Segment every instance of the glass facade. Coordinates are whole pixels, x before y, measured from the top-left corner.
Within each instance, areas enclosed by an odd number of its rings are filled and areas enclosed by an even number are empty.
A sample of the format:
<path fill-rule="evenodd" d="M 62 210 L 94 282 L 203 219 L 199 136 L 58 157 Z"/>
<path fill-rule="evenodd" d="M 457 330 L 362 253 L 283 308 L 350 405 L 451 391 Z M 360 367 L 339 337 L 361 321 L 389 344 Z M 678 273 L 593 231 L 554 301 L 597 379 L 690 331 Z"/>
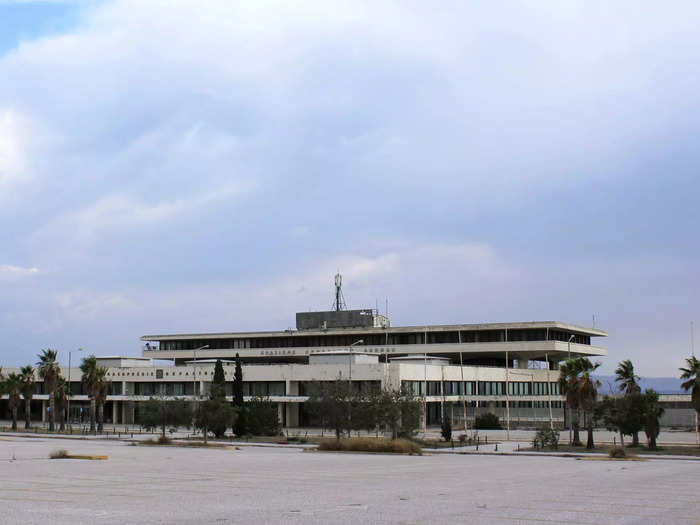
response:
<path fill-rule="evenodd" d="M 553 340 L 567 342 L 572 334 L 576 344 L 590 345 L 590 336 L 577 334 L 568 331 L 539 328 L 530 329 L 454 330 L 427 331 L 394 333 L 366 333 L 358 332 L 350 335 L 329 333 L 324 335 L 314 334 L 306 335 L 302 332 L 273 336 L 216 338 L 158 341 L 159 349 L 166 351 L 191 350 L 208 345 L 210 349 L 249 349 L 311 347 L 348 346 L 362 338 L 365 346 L 390 345 L 402 345 L 472 343 L 537 341 Z"/>
<path fill-rule="evenodd" d="M 470 396 L 474 395 L 481 396 L 506 396 L 506 382 L 480 381 L 468 381 L 464 382 L 458 381 L 427 381 L 427 396 L 446 396 L 465 395 Z M 508 382 L 508 395 L 513 397 L 522 396 L 547 396 L 547 382 Z M 424 396 L 426 381 L 402 381 L 402 386 L 417 396 Z M 550 382 L 551 395 L 556 396 L 560 395 L 559 383 Z"/>

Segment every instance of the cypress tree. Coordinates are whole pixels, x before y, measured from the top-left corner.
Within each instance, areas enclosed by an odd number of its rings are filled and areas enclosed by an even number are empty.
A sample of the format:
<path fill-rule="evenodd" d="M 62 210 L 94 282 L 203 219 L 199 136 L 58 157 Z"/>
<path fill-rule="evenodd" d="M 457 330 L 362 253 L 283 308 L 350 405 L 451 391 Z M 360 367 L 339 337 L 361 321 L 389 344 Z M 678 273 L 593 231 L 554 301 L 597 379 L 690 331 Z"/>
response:
<path fill-rule="evenodd" d="M 244 435 L 247 431 L 247 426 L 246 409 L 243 396 L 243 376 L 241 362 L 239 354 L 237 352 L 235 359 L 235 368 L 233 384 L 233 404 L 237 411 L 237 415 L 236 420 L 233 426 L 233 432 L 238 436 Z"/>
<path fill-rule="evenodd" d="M 225 398 L 225 376 L 223 366 L 221 360 L 217 359 L 215 366 L 210 395 L 211 399 Z"/>

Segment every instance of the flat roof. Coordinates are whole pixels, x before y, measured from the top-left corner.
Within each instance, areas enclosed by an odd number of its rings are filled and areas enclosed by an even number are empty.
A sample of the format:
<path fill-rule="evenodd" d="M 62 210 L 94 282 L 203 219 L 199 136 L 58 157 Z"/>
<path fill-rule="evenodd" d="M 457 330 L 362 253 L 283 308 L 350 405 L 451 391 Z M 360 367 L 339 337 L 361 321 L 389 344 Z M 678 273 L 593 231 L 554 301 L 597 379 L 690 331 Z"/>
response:
<path fill-rule="evenodd" d="M 95 358 L 99 360 L 106 359 L 120 359 L 139 360 L 143 360 L 150 361 L 151 359 L 152 358 L 137 356 L 132 357 L 130 356 L 95 356 Z"/>
<path fill-rule="evenodd" d="M 148 335 L 141 336 L 140 340 L 145 341 L 185 340 L 194 339 L 215 339 L 269 337 L 335 335 L 349 335 L 362 333 L 375 334 L 393 334 L 422 332 L 427 331 L 434 332 L 457 331 L 477 331 L 515 329 L 559 329 L 584 335 L 603 337 L 608 336 L 607 332 L 594 328 L 556 321 L 535 321 L 531 322 L 499 323 L 464 324 L 452 325 L 428 325 L 400 326 L 385 328 L 366 327 L 319 330 L 291 330 L 247 332 L 196 333 Z"/>

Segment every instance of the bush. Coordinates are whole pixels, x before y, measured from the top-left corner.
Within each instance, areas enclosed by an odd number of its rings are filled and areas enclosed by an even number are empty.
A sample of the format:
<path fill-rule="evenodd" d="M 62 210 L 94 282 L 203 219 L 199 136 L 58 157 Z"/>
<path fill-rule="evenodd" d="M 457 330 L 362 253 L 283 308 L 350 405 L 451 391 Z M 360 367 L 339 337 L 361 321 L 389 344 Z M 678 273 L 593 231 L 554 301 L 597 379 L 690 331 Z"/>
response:
<path fill-rule="evenodd" d="M 328 451 L 360 451 L 365 452 L 388 453 L 421 454 L 422 450 L 420 446 L 414 442 L 404 439 L 372 438 L 352 438 L 350 439 L 329 439 L 321 441 L 319 445 L 319 450 Z"/>
<path fill-rule="evenodd" d="M 490 413 L 486 413 L 475 418 L 474 428 L 479 429 L 502 429 L 497 415 Z"/>
<path fill-rule="evenodd" d="M 52 459 L 58 459 L 67 458 L 69 454 L 67 450 L 63 449 L 55 449 L 49 454 L 49 458 Z"/>
<path fill-rule="evenodd" d="M 443 418 L 441 428 L 441 434 L 444 440 L 448 442 L 452 440 L 452 426 L 450 418 L 446 416 Z"/>
<path fill-rule="evenodd" d="M 609 450 L 608 455 L 611 458 L 623 458 L 627 457 L 627 455 L 624 449 L 620 447 L 614 447 Z"/>
<path fill-rule="evenodd" d="M 280 433 L 281 427 L 278 415 L 277 405 L 267 398 L 253 397 L 245 406 L 247 422 L 246 423 L 247 430 L 251 435 L 266 436 L 276 436 Z"/>
<path fill-rule="evenodd" d="M 459 441 L 462 446 L 466 444 L 468 438 L 467 434 L 460 434 L 458 437 Z"/>
<path fill-rule="evenodd" d="M 548 446 L 555 451 L 558 447 L 559 435 L 558 431 L 552 429 L 548 426 L 538 428 L 537 432 L 533 441 L 535 448 L 544 448 Z"/>
<path fill-rule="evenodd" d="M 161 435 L 161 436 L 158 437 L 157 442 L 158 444 L 165 445 L 170 444 L 172 443 L 172 439 L 169 437 Z"/>

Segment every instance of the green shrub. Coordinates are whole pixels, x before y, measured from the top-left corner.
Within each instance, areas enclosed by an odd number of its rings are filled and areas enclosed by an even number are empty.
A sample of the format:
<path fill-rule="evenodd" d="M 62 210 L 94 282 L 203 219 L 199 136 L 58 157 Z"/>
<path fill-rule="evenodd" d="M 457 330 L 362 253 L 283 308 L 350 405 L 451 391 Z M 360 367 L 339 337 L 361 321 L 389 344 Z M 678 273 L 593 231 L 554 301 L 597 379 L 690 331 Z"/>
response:
<path fill-rule="evenodd" d="M 542 448 L 549 447 L 554 450 L 558 449 L 559 435 L 559 431 L 553 430 L 548 426 L 543 426 L 538 429 L 533 442 L 535 448 Z"/>
<path fill-rule="evenodd" d="M 502 429 L 497 415 L 490 413 L 486 413 L 475 418 L 474 428 L 479 429 Z"/>
<path fill-rule="evenodd" d="M 67 458 L 69 454 L 67 450 L 63 449 L 55 449 L 49 454 L 49 458 L 52 459 L 58 459 Z"/>
<path fill-rule="evenodd" d="M 389 453 L 421 454 L 422 450 L 420 446 L 414 442 L 404 439 L 372 438 L 332 439 L 323 440 L 319 445 L 319 450 L 328 451 L 357 451 L 366 452 Z"/>
<path fill-rule="evenodd" d="M 269 400 L 269 398 L 254 397 L 245 404 L 246 414 L 246 424 L 247 430 L 251 435 L 266 436 L 277 436 L 280 432 L 281 426 L 278 415 L 277 405 Z"/>

